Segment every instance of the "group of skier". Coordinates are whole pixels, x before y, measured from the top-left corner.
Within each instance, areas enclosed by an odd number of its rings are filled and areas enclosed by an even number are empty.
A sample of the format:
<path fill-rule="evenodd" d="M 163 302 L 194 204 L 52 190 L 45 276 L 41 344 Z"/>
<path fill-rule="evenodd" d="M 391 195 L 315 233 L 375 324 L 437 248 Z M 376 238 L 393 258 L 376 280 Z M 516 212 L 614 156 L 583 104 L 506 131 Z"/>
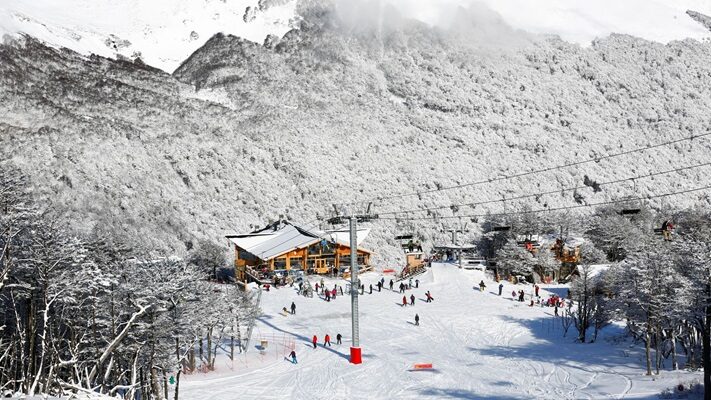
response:
<path fill-rule="evenodd" d="M 330 346 L 328 347 L 332 347 L 330 335 L 326 334 L 324 337 L 323 347 Z M 295 349 L 293 349 L 290 353 L 289 357 L 292 363 L 297 364 L 297 361 Z M 313 349 L 317 349 L 318 339 L 317 335 L 313 335 L 312 339 Z M 342 336 L 339 332 L 336 336 L 336 344 L 338 345 L 342 344 Z"/>
<path fill-rule="evenodd" d="M 330 302 L 331 299 L 335 299 L 338 294 L 343 295 L 343 291 L 342 287 L 338 285 L 334 285 L 333 289 L 326 289 L 324 280 L 322 279 L 316 283 L 314 288 L 316 292 L 322 294 L 325 300 Z M 419 279 L 413 280 L 411 277 L 407 283 L 401 282 L 399 288 L 399 293 L 405 293 L 406 289 L 419 288 Z M 409 304 L 407 296 L 403 296 L 402 303 L 403 307 L 409 305 L 414 306 L 415 302 L 415 295 L 411 294 L 409 298 Z M 381 292 L 386 283 L 384 277 L 382 277 L 376 284 L 377 291 Z M 289 355 L 289 359 L 293 364 L 298 364 L 295 350 L 292 350 Z M 323 347 L 331 346 L 331 338 L 327 333 L 324 337 Z M 435 299 L 428 289 L 425 293 L 426 298 L 425 302 L 430 303 Z M 317 348 L 318 340 L 317 336 L 313 334 L 312 341 L 313 349 Z M 296 313 L 296 304 L 292 301 L 289 312 L 293 315 Z M 299 295 L 304 292 L 304 282 L 299 282 L 298 291 Z M 339 332 L 336 336 L 336 344 L 342 344 L 342 336 Z M 416 326 L 419 326 L 420 316 L 416 313 L 414 318 Z M 393 292 L 394 282 L 391 278 L 388 283 L 390 290 Z M 364 294 L 365 289 L 363 284 L 359 283 L 360 294 Z M 369 283 L 369 294 L 373 294 L 373 285 Z M 285 306 L 282 311 L 289 313 Z"/>

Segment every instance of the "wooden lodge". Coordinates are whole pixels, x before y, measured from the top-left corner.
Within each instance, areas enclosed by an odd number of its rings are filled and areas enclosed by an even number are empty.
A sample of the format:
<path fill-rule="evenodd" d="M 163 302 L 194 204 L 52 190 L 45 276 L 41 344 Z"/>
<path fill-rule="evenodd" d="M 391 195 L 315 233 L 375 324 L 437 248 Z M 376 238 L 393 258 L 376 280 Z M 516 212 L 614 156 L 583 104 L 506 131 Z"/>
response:
<path fill-rule="evenodd" d="M 554 254 L 556 259 L 563 264 L 577 264 L 580 260 L 580 242 L 576 240 L 571 240 L 567 242 L 559 238 L 555 238 L 554 244 L 547 246 Z M 538 253 L 542 245 L 542 238 L 538 235 L 519 235 L 517 238 L 517 244 L 525 249 L 534 255 Z"/>
<path fill-rule="evenodd" d="M 350 234 L 348 230 L 317 231 L 304 229 L 286 222 L 282 222 L 271 225 L 262 230 L 244 234 L 226 236 L 234 250 L 235 279 L 241 283 L 270 281 L 276 273 L 285 276 L 298 271 L 309 274 L 343 274 L 350 266 Z M 371 252 L 359 246 L 369 233 L 368 229 L 357 231 L 358 263 L 361 268 L 369 268 Z"/>

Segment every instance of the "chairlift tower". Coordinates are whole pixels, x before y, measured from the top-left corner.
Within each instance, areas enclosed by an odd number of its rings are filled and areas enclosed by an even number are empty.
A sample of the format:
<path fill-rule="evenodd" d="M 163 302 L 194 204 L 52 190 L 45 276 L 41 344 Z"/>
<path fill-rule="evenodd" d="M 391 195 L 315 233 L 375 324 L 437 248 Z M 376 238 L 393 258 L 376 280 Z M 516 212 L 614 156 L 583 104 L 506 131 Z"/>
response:
<path fill-rule="evenodd" d="M 358 272 L 359 270 L 357 248 L 357 223 L 366 221 L 377 218 L 377 215 L 369 215 L 370 207 L 369 203 L 366 213 L 362 215 L 335 216 L 329 220 L 329 223 L 338 224 L 345 222 L 345 220 L 349 220 L 350 240 L 350 262 L 351 282 L 350 289 L 352 316 L 352 345 L 350 349 L 350 362 L 353 364 L 362 364 L 362 350 L 360 346 L 359 335 L 359 308 L 358 304 L 359 288 L 359 283 Z M 338 211 L 336 206 L 333 207 Z"/>
<path fill-rule="evenodd" d="M 452 242 L 455 246 L 459 246 L 457 238 L 459 233 L 463 233 L 468 232 L 467 227 L 466 223 L 459 228 L 448 228 L 444 227 L 443 232 L 451 232 L 452 238 Z M 458 250 L 458 266 L 461 270 L 462 266 L 462 251 L 461 246 Z"/>

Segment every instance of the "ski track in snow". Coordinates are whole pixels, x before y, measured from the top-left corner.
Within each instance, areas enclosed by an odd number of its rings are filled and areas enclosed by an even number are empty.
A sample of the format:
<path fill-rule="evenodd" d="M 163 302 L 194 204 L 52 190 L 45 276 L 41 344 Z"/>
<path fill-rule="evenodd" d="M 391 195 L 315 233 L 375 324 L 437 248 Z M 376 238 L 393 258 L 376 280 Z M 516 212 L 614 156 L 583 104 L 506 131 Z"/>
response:
<path fill-rule="evenodd" d="M 181 397 L 198 400 L 252 399 L 333 398 L 373 399 L 456 398 L 587 399 L 618 398 L 658 392 L 678 382 L 660 377 L 655 381 L 642 379 L 642 365 L 628 365 L 630 358 L 623 357 L 617 347 L 600 339 L 594 344 L 578 344 L 571 338 L 563 338 L 559 326 L 554 331 L 549 310 L 510 300 L 510 292 L 522 288 L 528 293 L 531 288 L 506 284 L 502 297 L 496 296 L 497 283 L 487 280 L 482 272 L 461 270 L 452 265 L 436 265 L 420 278 L 420 288 L 407 291 L 406 295 L 416 294 L 416 306 L 401 306 L 402 294 L 386 289 L 381 293 L 365 294 L 359 299 L 361 313 L 360 332 L 364 363 L 357 366 L 348 363 L 350 340 L 350 300 L 342 295 L 329 304 L 316 297 L 312 299 L 297 296 L 293 288 L 283 288 L 264 293 L 262 307 L 264 314 L 258 321 L 252 343 L 258 343 L 259 335 L 267 338 L 274 334 L 264 356 L 252 348 L 246 354 L 246 365 L 237 362 L 234 370 L 220 369 L 210 374 L 197 374 L 181 378 Z M 281 351 L 279 340 L 293 340 L 300 364 L 294 365 L 285 359 L 289 350 Z M 343 345 L 324 349 L 321 344 L 327 332 L 334 338 L 338 332 L 344 335 Z M 435 371 L 409 371 L 417 362 L 433 362 Z M 284 317 L 277 313 L 293 301 L 297 303 L 297 314 Z M 372 273 L 362 276 L 366 286 L 377 281 L 381 276 Z M 430 304 L 423 303 L 425 290 L 431 290 L 435 300 Z M 476 285 L 483 277 L 488 288 L 481 293 Z M 310 337 L 318 334 L 318 349 L 311 348 Z M 415 312 L 421 316 L 421 327 L 413 326 Z M 326 280 L 331 287 L 337 280 Z"/>

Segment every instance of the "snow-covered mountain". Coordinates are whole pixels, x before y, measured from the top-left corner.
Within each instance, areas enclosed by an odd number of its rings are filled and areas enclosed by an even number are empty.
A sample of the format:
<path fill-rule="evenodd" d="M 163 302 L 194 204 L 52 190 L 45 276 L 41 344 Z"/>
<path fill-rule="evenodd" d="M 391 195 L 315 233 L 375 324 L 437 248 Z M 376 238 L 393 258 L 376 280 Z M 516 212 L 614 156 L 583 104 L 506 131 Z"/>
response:
<path fill-rule="evenodd" d="M 225 232 L 249 230 L 251 225 L 282 217 L 303 223 L 327 212 L 334 203 L 464 183 L 584 159 L 711 131 L 711 43 L 690 39 L 663 44 L 625 35 L 613 35 L 583 47 L 552 37 L 533 36 L 483 17 L 474 9 L 464 10 L 447 29 L 401 18 L 387 29 L 365 22 L 356 26 L 327 5 L 299 4 L 300 26 L 283 37 L 271 36 L 264 46 L 230 35 L 215 35 L 171 75 L 130 61 L 85 56 L 25 38 L 0 45 L 0 154 L 31 175 L 42 198 L 68 211 L 79 230 L 105 232 L 125 240 L 180 253 L 200 238 L 218 240 Z M 699 139 L 602 162 L 543 173 L 521 179 L 375 203 L 375 212 L 469 203 L 632 177 L 707 162 L 711 140 Z M 438 215 L 466 215 L 470 213 L 593 203 L 632 195 L 651 195 L 709 184 L 708 166 L 589 190 L 565 191 L 528 200 L 437 210 Z M 648 204 L 663 211 L 672 206 L 710 205 L 707 192 L 651 200 Z M 382 251 L 387 240 L 409 228 L 384 220 L 376 224 L 367 246 Z M 440 223 L 421 220 L 413 229 L 432 236 Z"/>
<path fill-rule="evenodd" d="M 0 36 L 25 33 L 52 45 L 65 47 L 86 55 L 95 54 L 110 57 L 140 58 L 149 65 L 170 72 L 208 39 L 217 33 L 232 34 L 261 44 L 269 33 L 280 37 L 291 28 L 300 17 L 296 11 L 297 0 L 91 0 L 5 0 L 0 3 Z M 555 34 L 567 41 L 587 46 L 595 39 L 604 37 L 612 33 L 627 34 L 662 43 L 688 38 L 703 39 L 711 34 L 684 14 L 688 8 L 711 16 L 711 2 L 704 0 L 629 0 L 621 2 L 614 0 L 556 0 L 552 1 L 496 0 L 336 0 L 340 18 L 358 24 L 369 18 L 386 27 L 403 18 L 415 19 L 440 28 L 449 28 L 462 10 L 478 10 L 480 15 L 490 13 L 513 28 L 541 34 Z M 321 0 L 300 0 L 311 3 Z"/>
<path fill-rule="evenodd" d="M 152 66 L 171 72 L 186 58 L 214 34 L 220 32 L 232 33 L 253 41 L 262 42 L 268 34 L 282 35 L 289 30 L 295 16 L 296 0 L 105 0 L 3 0 L 0 4 L 0 35 L 24 33 L 56 46 L 65 47 L 86 55 L 95 54 L 107 57 L 121 56 L 131 59 L 140 57 L 142 61 Z"/>

